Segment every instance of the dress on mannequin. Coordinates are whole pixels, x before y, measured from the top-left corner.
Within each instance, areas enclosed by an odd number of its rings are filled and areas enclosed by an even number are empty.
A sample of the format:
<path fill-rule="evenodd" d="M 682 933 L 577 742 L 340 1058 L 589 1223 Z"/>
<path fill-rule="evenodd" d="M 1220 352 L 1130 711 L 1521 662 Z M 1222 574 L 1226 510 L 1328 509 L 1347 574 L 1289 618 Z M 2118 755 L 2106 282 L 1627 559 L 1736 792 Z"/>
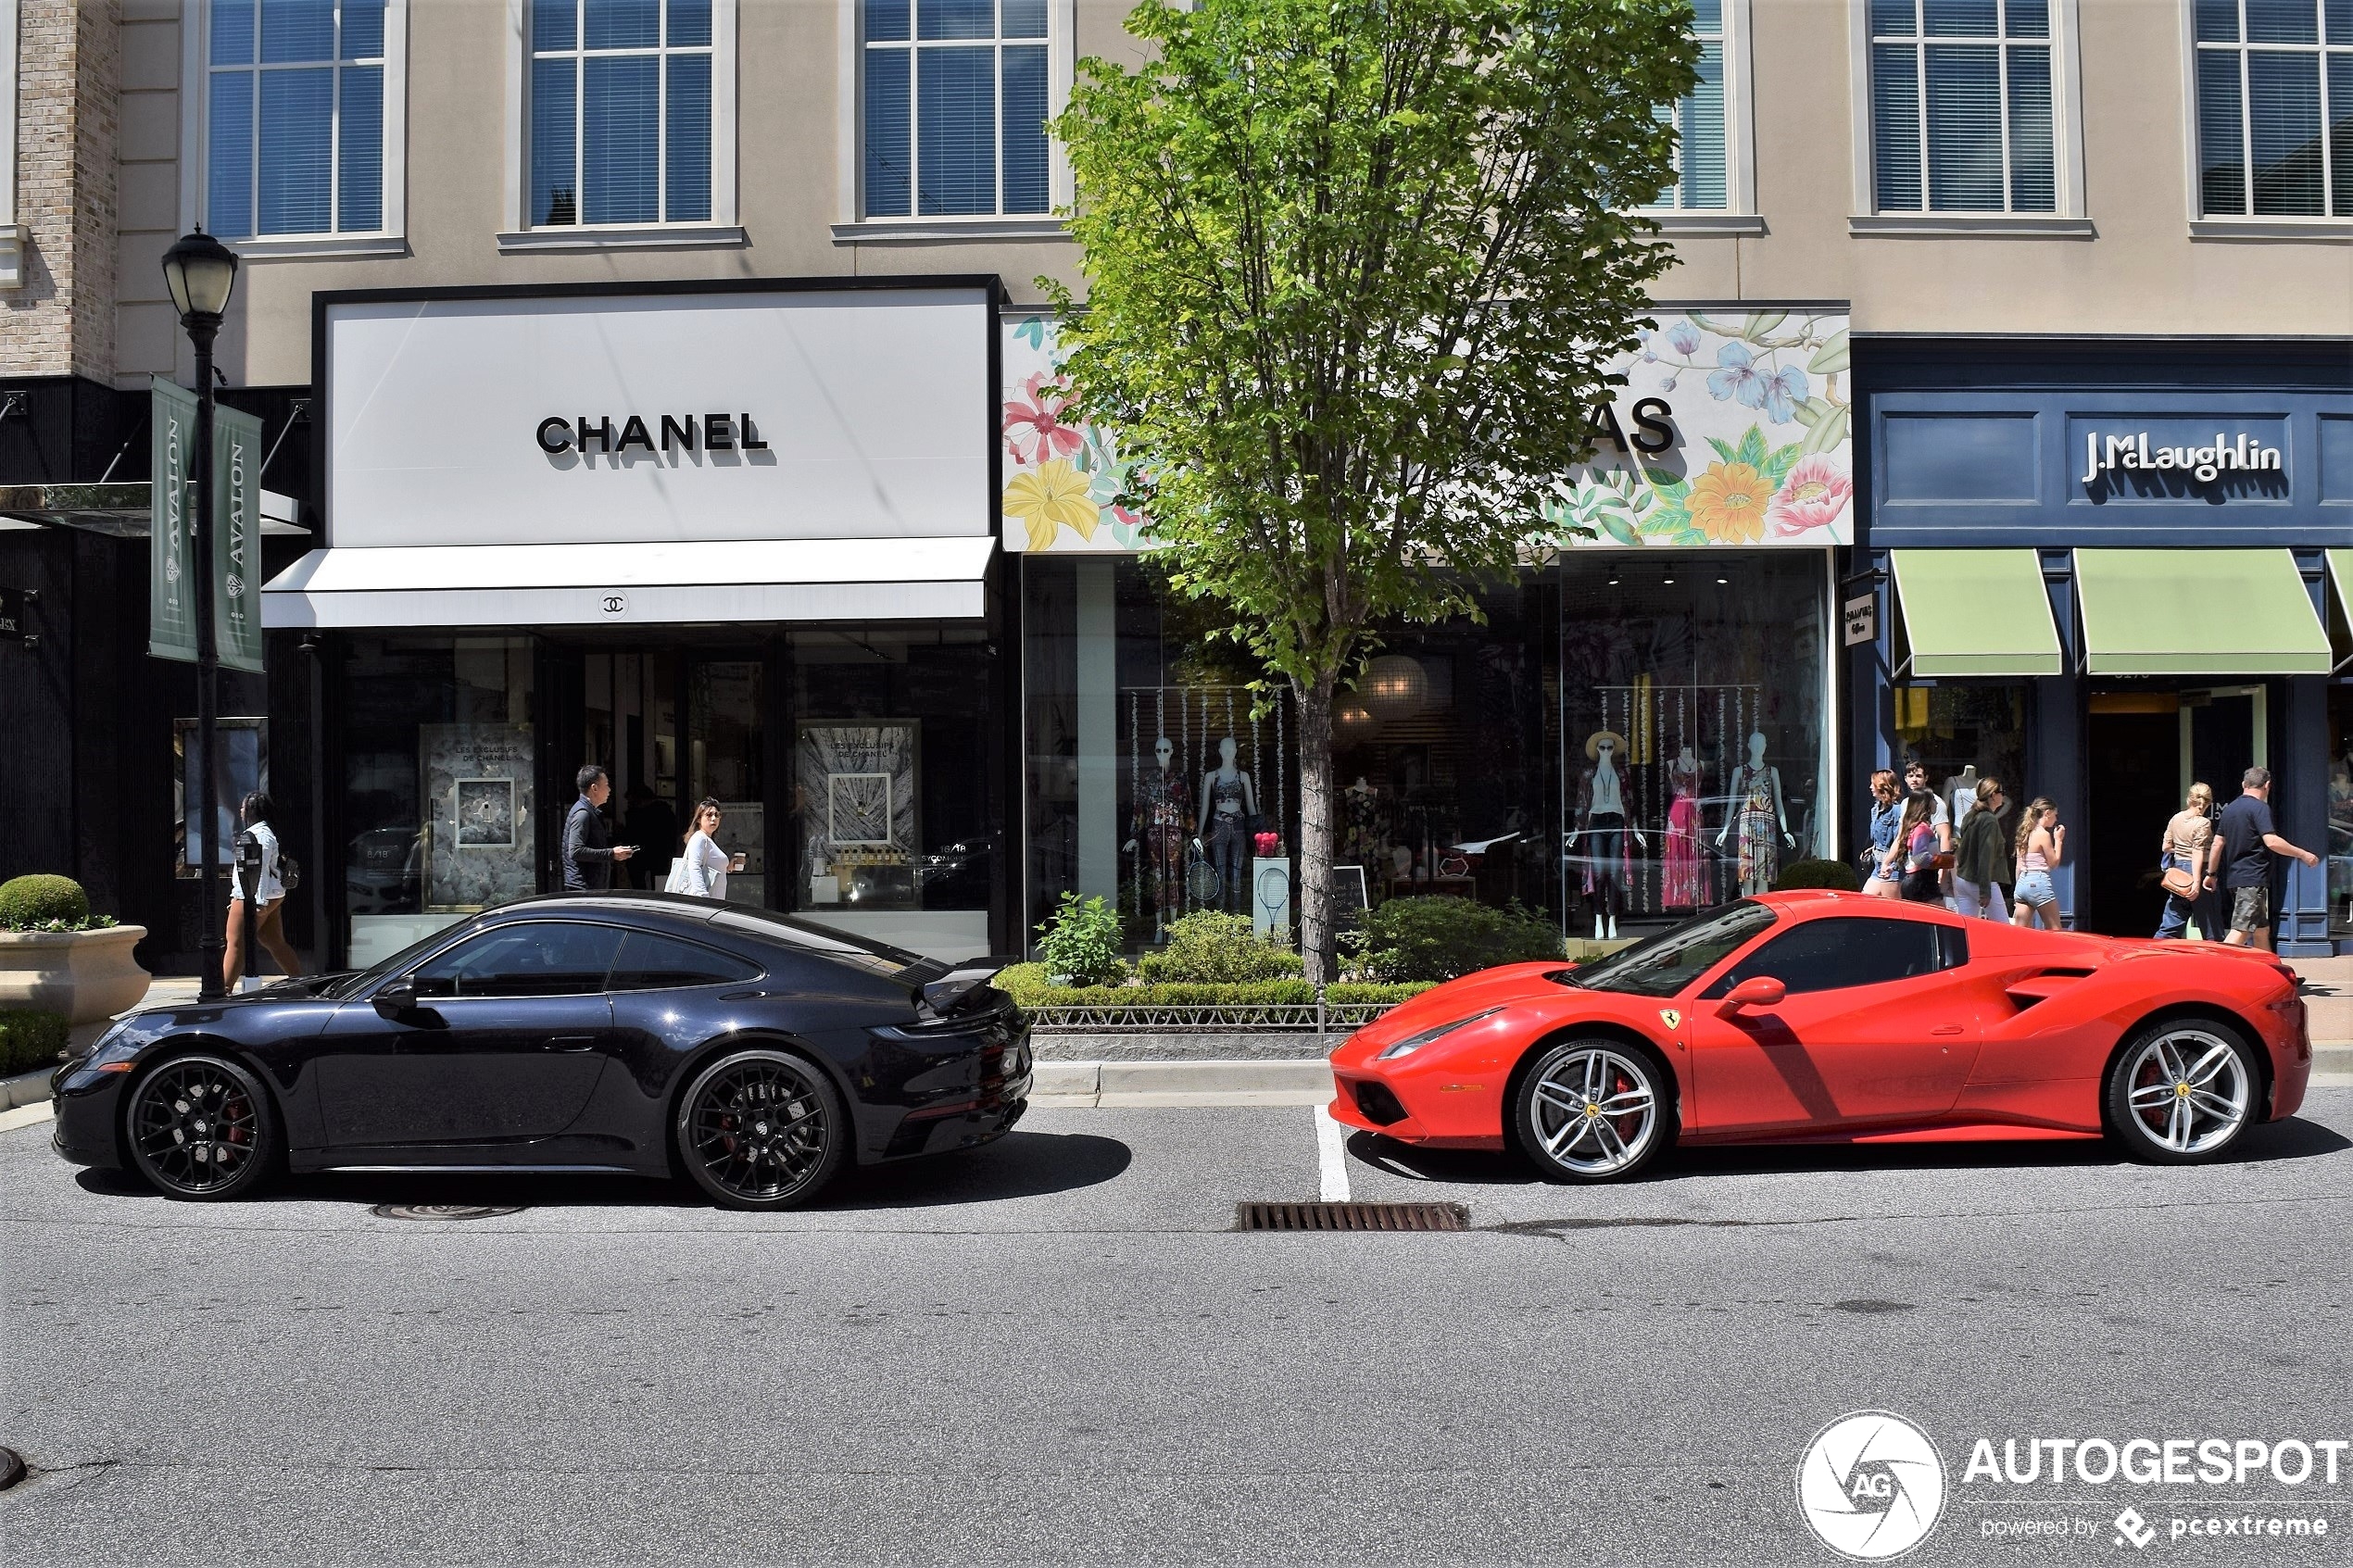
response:
<path fill-rule="evenodd" d="M 1180 913 L 1185 869 L 1184 847 L 1191 818 L 1188 782 L 1173 765 L 1174 747 L 1170 738 L 1162 735 L 1154 746 L 1156 768 L 1144 773 L 1139 783 L 1137 798 L 1131 803 L 1131 835 L 1123 848 L 1135 857 L 1141 904 L 1151 909 L 1156 935 Z"/>
<path fill-rule="evenodd" d="M 1779 770 L 1765 761 L 1766 738 L 1761 732 L 1751 734 L 1748 740 L 1748 760 L 1734 772 L 1731 782 L 1732 818 L 1716 838 L 1719 847 L 1735 829 L 1738 834 L 1738 872 L 1740 891 L 1745 895 L 1769 891 L 1780 872 L 1781 847 L 1794 842 L 1787 831 Z"/>
<path fill-rule="evenodd" d="M 1216 907 L 1228 912 L 1243 911 L 1249 854 L 1250 822 L 1258 810 L 1251 775 L 1237 767 L 1238 741 L 1229 734 L 1219 741 L 1220 765 L 1204 775 L 1202 792 L 1205 822 L 1204 851 L 1218 878 Z"/>
<path fill-rule="evenodd" d="M 1667 908 L 1703 908 L 1712 903 L 1707 865 L 1699 842 L 1702 820 L 1699 798 L 1701 776 L 1699 765 L 1690 747 L 1686 745 L 1667 770 L 1671 794 L 1662 860 L 1662 901 Z"/>

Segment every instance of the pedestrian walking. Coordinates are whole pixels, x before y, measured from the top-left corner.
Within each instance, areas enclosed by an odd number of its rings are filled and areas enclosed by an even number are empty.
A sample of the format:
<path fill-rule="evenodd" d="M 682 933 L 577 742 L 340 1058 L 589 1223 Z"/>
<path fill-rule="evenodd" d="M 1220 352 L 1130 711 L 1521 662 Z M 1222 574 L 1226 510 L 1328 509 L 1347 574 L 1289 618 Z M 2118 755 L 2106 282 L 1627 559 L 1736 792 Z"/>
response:
<path fill-rule="evenodd" d="M 261 864 L 256 890 L 256 938 L 261 947 L 274 960 L 288 979 L 301 974 L 300 960 L 283 933 L 283 909 L 286 893 L 281 847 L 269 820 L 274 806 L 267 792 L 256 790 L 244 797 L 239 810 L 244 830 L 252 834 L 261 848 Z M 244 943 L 245 903 L 241 879 L 233 874 L 228 909 L 223 976 L 225 989 L 234 992 L 245 971 L 245 956 Z"/>
<path fill-rule="evenodd" d="M 726 897 L 726 879 L 730 871 L 742 871 L 746 858 L 740 852 L 732 857 L 719 847 L 714 840 L 724 816 L 718 800 L 705 797 L 695 808 L 690 830 L 681 853 L 672 863 L 664 891 L 724 900 Z"/>
<path fill-rule="evenodd" d="M 2222 871 L 2221 881 L 2230 901 L 2230 930 L 2224 940 L 2228 945 L 2271 948 L 2270 895 L 2274 856 L 2296 859 L 2309 867 L 2318 864 L 2319 855 L 2296 847 L 2277 834 L 2267 801 L 2273 779 L 2268 770 L 2256 766 L 2244 772 L 2241 796 L 2222 809 L 2216 825 Z"/>
<path fill-rule="evenodd" d="M 2190 920 L 2196 918 L 2203 939 L 2217 939 L 2218 930 L 2207 912 L 2207 890 L 2213 886 L 2220 871 L 2220 846 L 2214 831 L 2212 789 L 2201 781 L 2189 789 L 2183 809 L 2170 819 L 2160 840 L 2161 873 L 2166 900 L 2156 940 L 2184 938 Z"/>
<path fill-rule="evenodd" d="M 611 794 L 610 781 L 602 768 L 591 763 L 579 769 L 575 781 L 580 793 L 566 817 L 562 837 L 562 881 L 565 891 L 605 891 L 611 886 L 614 864 L 627 861 L 635 854 L 635 846 L 612 846 L 601 809 Z"/>
<path fill-rule="evenodd" d="M 1899 869 L 1898 834 L 1904 809 L 1893 770 L 1879 769 L 1870 775 L 1870 791 L 1874 802 L 1869 820 L 1870 847 L 1867 854 L 1864 890 L 1879 897 L 1901 898 L 1901 872 Z"/>
<path fill-rule="evenodd" d="M 1973 807 L 1965 816 L 1956 842 L 1954 875 L 1957 911 L 1965 918 L 2006 919 L 2008 906 L 2004 888 L 2015 879 L 2010 863 L 2010 838 L 2002 826 L 2001 810 L 2005 797 L 2001 782 L 1989 776 L 1976 783 Z"/>
<path fill-rule="evenodd" d="M 1941 872 L 1946 862 L 1933 814 L 1938 803 L 1933 793 L 1923 788 L 1913 790 L 1906 799 L 1899 830 L 1903 875 L 1900 889 L 1904 900 L 1930 903 L 1941 902 Z"/>
<path fill-rule="evenodd" d="M 2050 872 L 2063 861 L 2066 828 L 2058 822 L 2057 808 L 2048 798 L 2037 797 L 2029 805 L 2023 816 L 2017 838 L 2018 862 L 2012 924 L 2032 927 L 2039 921 L 2045 929 L 2060 929 L 2060 909 Z"/>

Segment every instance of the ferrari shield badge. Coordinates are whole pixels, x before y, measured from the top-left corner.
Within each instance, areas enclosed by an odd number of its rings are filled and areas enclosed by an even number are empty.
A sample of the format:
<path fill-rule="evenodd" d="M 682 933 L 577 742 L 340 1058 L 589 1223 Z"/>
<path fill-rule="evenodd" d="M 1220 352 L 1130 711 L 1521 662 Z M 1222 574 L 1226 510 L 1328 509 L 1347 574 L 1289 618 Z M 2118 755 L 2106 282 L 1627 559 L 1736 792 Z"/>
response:
<path fill-rule="evenodd" d="M 1678 1010 L 1661 1009 L 1659 1015 L 1666 1028 L 1671 1031 L 1679 1029 L 1681 1020 L 1681 1013 Z"/>

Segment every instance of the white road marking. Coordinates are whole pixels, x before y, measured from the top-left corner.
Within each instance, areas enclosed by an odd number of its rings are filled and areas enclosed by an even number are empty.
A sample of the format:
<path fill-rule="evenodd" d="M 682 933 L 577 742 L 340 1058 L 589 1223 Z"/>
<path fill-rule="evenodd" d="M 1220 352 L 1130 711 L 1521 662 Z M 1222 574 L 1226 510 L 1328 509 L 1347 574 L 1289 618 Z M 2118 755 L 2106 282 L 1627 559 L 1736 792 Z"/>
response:
<path fill-rule="evenodd" d="M 1343 1128 L 1321 1105 L 1311 1112 L 1315 1121 L 1321 1200 L 1329 1203 L 1345 1203 L 1351 1198 Z"/>

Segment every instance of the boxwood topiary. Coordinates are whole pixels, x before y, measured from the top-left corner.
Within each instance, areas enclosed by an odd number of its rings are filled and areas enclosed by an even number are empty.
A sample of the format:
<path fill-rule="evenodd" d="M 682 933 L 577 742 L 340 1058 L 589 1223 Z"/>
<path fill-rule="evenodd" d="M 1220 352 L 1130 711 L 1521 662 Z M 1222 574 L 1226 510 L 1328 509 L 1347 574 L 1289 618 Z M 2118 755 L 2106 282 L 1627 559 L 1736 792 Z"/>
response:
<path fill-rule="evenodd" d="M 87 922 L 91 913 L 88 898 L 81 885 L 69 877 L 35 872 L 0 884 L 0 930 L 31 930 L 59 922 L 69 928 Z"/>
<path fill-rule="evenodd" d="M 1789 862 L 1782 867 L 1773 884 L 1775 891 L 1818 888 L 1846 891 L 1860 891 L 1859 874 L 1855 867 L 1843 861 L 1819 859 L 1800 859 Z"/>

